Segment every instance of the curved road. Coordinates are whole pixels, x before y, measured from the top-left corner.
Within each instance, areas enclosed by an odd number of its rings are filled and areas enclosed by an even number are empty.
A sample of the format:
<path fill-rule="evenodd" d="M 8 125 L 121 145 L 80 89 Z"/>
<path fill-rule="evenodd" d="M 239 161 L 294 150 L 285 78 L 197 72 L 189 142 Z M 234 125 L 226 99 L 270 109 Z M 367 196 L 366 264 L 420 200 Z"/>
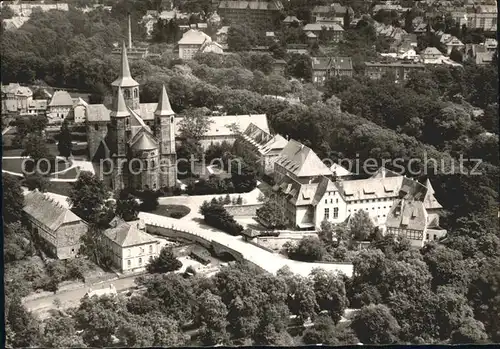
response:
<path fill-rule="evenodd" d="M 313 269 L 319 267 L 335 273 L 341 272 L 350 277 L 352 276 L 353 268 L 352 264 L 342 264 L 310 263 L 291 260 L 279 254 L 269 252 L 252 244 L 245 242 L 241 236 L 232 236 L 226 233 L 198 222 L 175 219 L 154 214 L 141 212 L 138 217 L 143 219 L 146 224 L 178 230 L 190 233 L 201 237 L 209 241 L 214 241 L 240 253 L 245 259 L 274 274 L 282 267 L 288 266 L 292 272 L 304 276 L 308 276 Z"/>

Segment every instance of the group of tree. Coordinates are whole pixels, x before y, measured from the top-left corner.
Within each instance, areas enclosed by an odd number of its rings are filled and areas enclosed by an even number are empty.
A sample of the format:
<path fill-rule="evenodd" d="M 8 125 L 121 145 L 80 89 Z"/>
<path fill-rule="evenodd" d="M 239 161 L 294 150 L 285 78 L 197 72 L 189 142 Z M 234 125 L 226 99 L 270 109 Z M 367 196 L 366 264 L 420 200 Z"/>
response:
<path fill-rule="evenodd" d="M 239 235 L 243 231 L 243 227 L 235 221 L 233 216 L 227 212 L 223 205 L 214 198 L 209 202 L 205 200 L 200 208 L 200 212 L 204 217 L 204 221 L 209 225 L 222 230 L 232 235 Z"/>

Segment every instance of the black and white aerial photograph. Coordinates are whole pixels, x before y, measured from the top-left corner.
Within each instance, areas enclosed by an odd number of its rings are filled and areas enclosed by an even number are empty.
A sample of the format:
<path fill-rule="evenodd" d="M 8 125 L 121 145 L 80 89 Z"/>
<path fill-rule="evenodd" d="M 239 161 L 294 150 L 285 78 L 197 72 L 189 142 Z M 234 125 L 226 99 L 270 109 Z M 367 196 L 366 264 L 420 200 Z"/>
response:
<path fill-rule="evenodd" d="M 3 285 L 3 348 L 275 347 L 409 345 L 500 345 L 500 193 L 497 0 L 4 0 L 0 1 L 1 31 L 1 70 Z"/>

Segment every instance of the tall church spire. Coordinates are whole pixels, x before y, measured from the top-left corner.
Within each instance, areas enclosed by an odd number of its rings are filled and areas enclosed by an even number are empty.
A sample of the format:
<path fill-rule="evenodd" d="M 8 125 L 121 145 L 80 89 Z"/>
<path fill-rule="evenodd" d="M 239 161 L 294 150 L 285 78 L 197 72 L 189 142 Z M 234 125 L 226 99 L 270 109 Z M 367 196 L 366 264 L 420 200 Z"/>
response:
<path fill-rule="evenodd" d="M 165 86 L 163 84 L 162 89 L 162 93 L 155 112 L 154 114 L 158 116 L 170 116 L 175 114 L 171 107 L 169 99 L 166 90 Z"/>
<path fill-rule="evenodd" d="M 131 25 L 131 17 L 129 12 L 128 17 L 128 48 L 131 49 L 132 47 L 132 35 L 131 30 L 132 32 Z"/>
<path fill-rule="evenodd" d="M 118 94 L 116 106 L 113 109 L 110 115 L 112 117 L 125 117 L 130 116 L 130 114 L 127 108 L 123 94 L 122 90 L 119 86 L 118 89 Z"/>
<path fill-rule="evenodd" d="M 125 45 L 125 42 L 122 42 L 122 46 L 121 67 L 120 75 L 112 84 L 112 86 L 127 87 L 139 86 L 139 85 L 132 77 L 130 71 L 127 53 L 127 49 Z"/>

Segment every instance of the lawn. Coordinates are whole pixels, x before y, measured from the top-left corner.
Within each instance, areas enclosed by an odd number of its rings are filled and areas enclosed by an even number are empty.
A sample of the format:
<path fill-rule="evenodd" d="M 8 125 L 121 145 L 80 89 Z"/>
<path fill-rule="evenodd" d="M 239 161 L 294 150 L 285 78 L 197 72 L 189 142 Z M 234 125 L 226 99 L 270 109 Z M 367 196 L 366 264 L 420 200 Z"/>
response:
<path fill-rule="evenodd" d="M 151 212 L 151 213 L 178 219 L 183 217 L 190 213 L 190 208 L 186 206 L 180 205 L 159 205 L 155 210 Z"/>
<path fill-rule="evenodd" d="M 2 169 L 6 171 L 13 172 L 21 174 L 23 173 L 23 162 L 28 169 L 31 161 L 29 159 L 17 158 L 15 159 L 2 159 Z M 62 171 L 66 169 L 71 165 L 69 162 L 63 160 L 57 162 L 54 170 L 57 171 Z M 68 178 L 76 178 L 73 174 L 73 177 Z M 70 172 L 72 171 L 67 171 Z M 59 177 L 62 178 L 64 177 Z"/>
<path fill-rule="evenodd" d="M 51 175 L 50 177 L 52 178 L 61 179 L 77 179 L 79 174 L 80 170 L 76 168 L 73 168 L 69 170 L 61 174 L 61 173 Z"/>

